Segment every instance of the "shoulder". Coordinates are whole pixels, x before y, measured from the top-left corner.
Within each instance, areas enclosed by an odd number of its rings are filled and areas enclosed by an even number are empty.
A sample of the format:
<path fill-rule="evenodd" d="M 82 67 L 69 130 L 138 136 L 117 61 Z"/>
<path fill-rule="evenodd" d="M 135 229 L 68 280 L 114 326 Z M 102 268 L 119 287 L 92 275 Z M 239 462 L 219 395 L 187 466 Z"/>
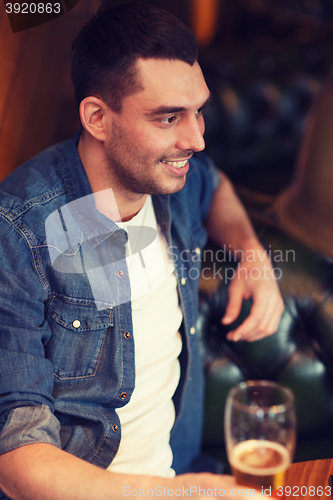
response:
<path fill-rule="evenodd" d="M 212 197 L 221 179 L 219 172 L 209 157 L 203 154 L 194 155 L 190 160 L 190 167 L 184 188 L 180 191 L 170 196 L 171 206 L 185 205 L 189 210 L 201 213 L 201 219 L 204 220 L 208 214 Z"/>
<path fill-rule="evenodd" d="M 9 235 L 20 234 L 30 241 L 30 246 L 41 244 L 45 239 L 45 221 L 50 214 L 69 201 L 65 177 L 66 165 L 69 169 L 71 152 L 73 141 L 69 140 L 49 148 L 16 169 L 0 183 L 0 225 L 3 238 L 9 238 Z"/>
<path fill-rule="evenodd" d="M 23 212 L 36 205 L 45 203 L 55 197 L 59 196 L 65 192 L 63 168 L 70 161 L 71 149 L 73 145 L 73 140 L 69 140 L 50 147 L 16 169 L 3 180 L 0 184 L 0 205 L 2 214 L 11 213 L 11 214 Z"/>
<path fill-rule="evenodd" d="M 218 183 L 220 182 L 220 178 L 219 171 L 210 157 L 203 153 L 198 153 L 193 156 L 189 161 L 190 165 L 190 169 L 188 175 L 188 179 L 191 180 L 192 176 L 198 176 L 203 179 L 207 181 L 209 180 L 213 184 L 214 188 L 217 187 Z"/>

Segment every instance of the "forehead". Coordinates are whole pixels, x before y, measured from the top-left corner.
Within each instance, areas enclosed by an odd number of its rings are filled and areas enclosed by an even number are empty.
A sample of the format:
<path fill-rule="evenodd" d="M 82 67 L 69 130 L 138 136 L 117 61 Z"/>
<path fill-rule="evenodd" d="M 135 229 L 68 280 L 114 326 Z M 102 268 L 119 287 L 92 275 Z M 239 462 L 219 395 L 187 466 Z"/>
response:
<path fill-rule="evenodd" d="M 188 109 L 200 107 L 209 97 L 209 91 L 200 67 L 196 61 L 193 66 L 179 60 L 149 59 L 138 59 L 136 65 L 141 86 L 141 91 L 127 98 L 148 109 L 157 107 L 160 105 L 174 107 L 183 107 Z"/>

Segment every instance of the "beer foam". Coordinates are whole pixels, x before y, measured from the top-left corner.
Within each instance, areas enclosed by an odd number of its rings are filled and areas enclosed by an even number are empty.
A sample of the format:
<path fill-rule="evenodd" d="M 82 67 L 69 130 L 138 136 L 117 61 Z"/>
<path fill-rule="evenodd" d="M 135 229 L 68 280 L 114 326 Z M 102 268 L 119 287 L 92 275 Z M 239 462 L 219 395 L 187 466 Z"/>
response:
<path fill-rule="evenodd" d="M 230 462 L 231 466 L 243 473 L 268 476 L 282 472 L 288 468 L 290 464 L 290 456 L 288 450 L 282 445 L 278 443 L 264 440 L 247 440 L 237 444 L 232 451 L 230 458 Z"/>

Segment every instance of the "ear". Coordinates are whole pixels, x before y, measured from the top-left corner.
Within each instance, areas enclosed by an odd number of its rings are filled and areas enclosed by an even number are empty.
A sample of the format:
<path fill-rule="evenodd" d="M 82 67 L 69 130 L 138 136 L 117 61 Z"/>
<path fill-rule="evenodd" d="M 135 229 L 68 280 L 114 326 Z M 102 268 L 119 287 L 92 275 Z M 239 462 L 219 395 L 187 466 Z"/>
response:
<path fill-rule="evenodd" d="M 79 110 L 80 118 L 82 125 L 86 131 L 96 139 L 102 142 L 104 142 L 106 138 L 106 131 L 110 124 L 109 124 L 111 117 L 112 113 L 102 99 L 93 96 L 89 96 L 82 100 L 80 104 Z"/>

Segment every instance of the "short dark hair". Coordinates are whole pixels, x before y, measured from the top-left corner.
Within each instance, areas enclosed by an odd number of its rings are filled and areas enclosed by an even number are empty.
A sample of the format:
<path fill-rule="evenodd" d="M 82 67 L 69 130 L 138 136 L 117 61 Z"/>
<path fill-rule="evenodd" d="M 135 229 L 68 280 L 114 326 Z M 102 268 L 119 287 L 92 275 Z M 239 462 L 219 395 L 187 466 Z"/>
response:
<path fill-rule="evenodd" d="M 136 60 L 140 57 L 144 59 L 152 58 L 184 61 L 192 66 L 198 58 L 198 46 L 194 35 L 179 19 L 155 6 L 144 4 L 127 3 L 104 10 L 100 9 L 83 28 L 72 44 L 72 79 L 75 89 L 78 104 L 87 96 L 92 95 L 99 97 L 112 109 L 117 112 L 121 111 L 123 98 L 139 90 L 139 84 L 135 67 Z"/>

